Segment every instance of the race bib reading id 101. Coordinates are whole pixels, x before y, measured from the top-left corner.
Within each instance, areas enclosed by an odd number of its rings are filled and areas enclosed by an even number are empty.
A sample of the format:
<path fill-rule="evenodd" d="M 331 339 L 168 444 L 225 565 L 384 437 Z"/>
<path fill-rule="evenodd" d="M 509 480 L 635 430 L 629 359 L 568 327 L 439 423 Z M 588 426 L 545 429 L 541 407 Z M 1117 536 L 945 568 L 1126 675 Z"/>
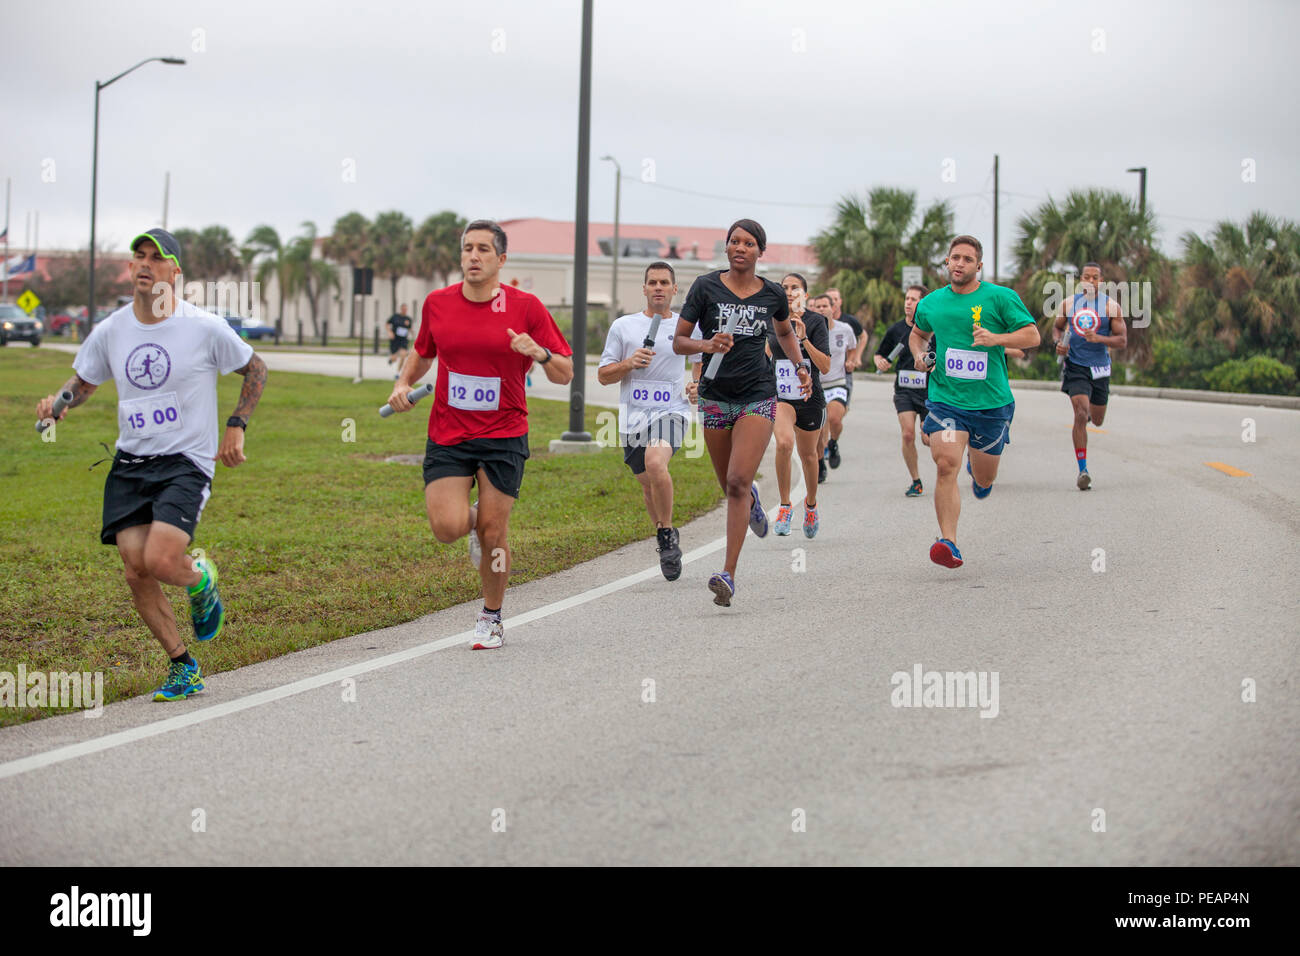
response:
<path fill-rule="evenodd" d="M 151 438 L 182 429 L 183 424 L 176 391 L 122 402 L 119 405 L 119 422 L 122 433 L 133 438 Z"/>
<path fill-rule="evenodd" d="M 484 411 L 497 410 L 499 406 L 501 385 L 499 377 L 483 377 L 464 375 L 448 370 L 448 404 L 458 409 L 470 411 Z"/>
<path fill-rule="evenodd" d="M 987 373 L 988 353 L 977 351 L 949 348 L 945 355 L 945 371 L 948 376 L 954 378 L 973 380 L 986 380 Z"/>
<path fill-rule="evenodd" d="M 636 380 L 631 383 L 630 394 L 630 403 L 636 406 L 648 408 L 667 408 L 673 400 L 673 390 L 672 383 L 666 381 L 644 380 Z"/>
<path fill-rule="evenodd" d="M 927 381 L 927 372 L 923 371 L 917 371 L 901 370 L 898 374 L 898 383 L 899 387 L 908 388 L 925 388 Z"/>
<path fill-rule="evenodd" d="M 776 364 L 777 400 L 797 401 L 801 398 L 798 378 L 794 363 L 787 359 L 777 359 Z"/>

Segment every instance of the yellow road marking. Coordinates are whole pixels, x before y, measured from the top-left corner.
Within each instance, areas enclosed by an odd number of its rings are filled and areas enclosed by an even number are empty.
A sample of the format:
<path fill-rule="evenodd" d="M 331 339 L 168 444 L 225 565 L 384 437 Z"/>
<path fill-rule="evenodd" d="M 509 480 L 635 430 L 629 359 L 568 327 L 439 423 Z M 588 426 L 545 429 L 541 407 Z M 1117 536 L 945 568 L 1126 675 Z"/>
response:
<path fill-rule="evenodd" d="M 1251 473 L 1239 469 L 1221 462 L 1204 462 L 1205 465 L 1221 472 L 1231 477 L 1251 477 Z"/>

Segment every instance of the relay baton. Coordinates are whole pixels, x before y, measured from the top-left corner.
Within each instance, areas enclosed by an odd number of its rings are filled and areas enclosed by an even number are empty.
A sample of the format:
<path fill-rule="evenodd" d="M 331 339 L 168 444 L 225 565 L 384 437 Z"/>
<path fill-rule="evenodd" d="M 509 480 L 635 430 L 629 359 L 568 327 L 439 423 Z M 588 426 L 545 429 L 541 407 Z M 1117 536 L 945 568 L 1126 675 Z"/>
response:
<path fill-rule="evenodd" d="M 654 346 L 660 326 L 663 317 L 657 314 L 653 316 L 649 331 L 643 342 L 643 347 L 650 348 Z"/>
<path fill-rule="evenodd" d="M 703 379 L 711 382 L 716 375 L 724 353 L 718 352 L 711 355 L 703 373 Z M 729 317 L 723 333 L 732 336 L 738 319 L 738 314 L 734 313 Z"/>
<path fill-rule="evenodd" d="M 1066 345 L 1068 350 L 1069 345 L 1070 329 L 1068 322 L 1061 339 Z M 1058 353 L 1057 357 L 1058 365 L 1063 365 L 1066 356 Z"/>
<path fill-rule="evenodd" d="M 892 364 L 900 355 L 904 347 L 904 342 L 900 341 L 896 346 L 889 354 L 887 360 Z"/>
<path fill-rule="evenodd" d="M 48 426 L 47 423 L 52 424 L 53 420 L 56 420 L 68 405 L 73 401 L 74 397 L 73 392 L 65 390 L 60 393 L 55 399 L 53 405 L 51 418 L 36 422 L 36 432 L 43 433 Z"/>
<path fill-rule="evenodd" d="M 434 384 L 428 383 L 410 391 L 407 396 L 408 401 L 414 404 L 424 397 L 432 393 L 435 388 Z M 379 410 L 380 416 L 384 418 L 390 417 L 395 411 L 390 404 L 385 403 Z"/>

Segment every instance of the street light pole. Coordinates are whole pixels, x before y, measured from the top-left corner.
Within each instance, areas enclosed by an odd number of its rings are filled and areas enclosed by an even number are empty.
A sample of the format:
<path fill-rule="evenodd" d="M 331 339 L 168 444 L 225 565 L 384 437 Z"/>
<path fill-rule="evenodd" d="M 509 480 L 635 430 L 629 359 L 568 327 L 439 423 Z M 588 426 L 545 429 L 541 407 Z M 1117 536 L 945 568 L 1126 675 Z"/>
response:
<path fill-rule="evenodd" d="M 100 91 L 125 76 L 147 63 L 156 61 L 171 65 L 184 65 L 185 59 L 166 57 L 152 57 L 144 60 L 104 82 L 96 81 L 95 88 L 94 125 L 92 167 L 92 203 L 90 223 L 89 276 L 89 294 L 86 330 L 88 334 L 94 324 L 95 306 L 95 253 L 96 231 L 97 186 L 98 136 Z"/>
<path fill-rule="evenodd" d="M 1144 166 L 1140 167 L 1128 168 L 1125 172 L 1134 173 L 1138 173 L 1140 177 L 1140 215 L 1144 217 L 1145 213 L 1146 180 L 1147 178 L 1147 167 Z"/>
<path fill-rule="evenodd" d="M 570 389 L 569 430 L 562 434 L 561 442 L 591 443 L 592 437 L 585 429 L 586 344 L 588 249 L 588 219 L 592 27 L 593 0 L 583 0 L 581 44 L 575 228 L 574 286 L 572 340 L 574 373 Z"/>
<path fill-rule="evenodd" d="M 614 157 L 607 155 L 601 159 L 613 162 L 616 168 L 616 185 L 614 223 L 612 284 L 609 325 L 621 314 L 618 305 L 617 287 L 618 283 L 618 264 L 620 251 L 619 236 L 620 214 L 621 166 Z"/>

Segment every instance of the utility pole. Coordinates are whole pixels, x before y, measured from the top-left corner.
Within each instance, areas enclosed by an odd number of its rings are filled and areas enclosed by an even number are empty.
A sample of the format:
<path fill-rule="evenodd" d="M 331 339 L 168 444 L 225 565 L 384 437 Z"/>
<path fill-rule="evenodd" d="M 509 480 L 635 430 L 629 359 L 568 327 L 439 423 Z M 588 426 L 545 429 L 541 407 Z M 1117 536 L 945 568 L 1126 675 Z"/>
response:
<path fill-rule="evenodd" d="M 993 281 L 996 285 L 998 279 L 999 218 L 999 156 L 995 153 L 993 172 Z"/>
<path fill-rule="evenodd" d="M 559 442 L 552 444 L 552 450 L 567 443 L 583 443 L 595 447 L 590 434 L 584 430 L 585 406 L 588 255 L 588 224 L 592 27 L 592 0 L 583 0 L 582 14 L 575 226 L 574 289 L 572 340 L 574 370 L 571 387 L 569 430 L 563 433 Z"/>
<path fill-rule="evenodd" d="M 1140 216 L 1145 217 L 1145 204 L 1147 173 L 1147 167 L 1143 166 L 1141 167 L 1128 168 L 1126 172 L 1139 174 L 1140 178 Z"/>
<path fill-rule="evenodd" d="M 6 178 L 6 193 L 4 235 L 3 291 L 0 295 L 0 301 L 8 302 L 8 271 L 9 247 L 10 190 L 11 180 Z"/>

